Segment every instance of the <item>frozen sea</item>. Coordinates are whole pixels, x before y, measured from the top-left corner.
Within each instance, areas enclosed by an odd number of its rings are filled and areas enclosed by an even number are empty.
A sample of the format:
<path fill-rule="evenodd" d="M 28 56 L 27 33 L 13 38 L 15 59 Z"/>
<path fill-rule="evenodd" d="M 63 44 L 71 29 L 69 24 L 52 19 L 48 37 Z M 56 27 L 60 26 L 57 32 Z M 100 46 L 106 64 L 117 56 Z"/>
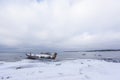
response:
<path fill-rule="evenodd" d="M 120 59 L 120 51 L 108 51 L 98 52 L 100 51 L 96 52 L 97 51 L 93 52 L 87 52 L 83 51 L 79 52 L 69 52 L 60 51 L 56 52 L 58 53 L 56 60 L 62 60 L 77 59 L 98 59 L 109 58 L 116 59 Z M 25 54 L 30 52 L 0 52 L 0 61 L 4 61 L 11 62 L 11 61 L 14 62 L 15 61 L 19 61 L 23 59 L 26 59 L 26 55 Z M 33 52 L 31 52 L 35 54 L 40 52 Z"/>

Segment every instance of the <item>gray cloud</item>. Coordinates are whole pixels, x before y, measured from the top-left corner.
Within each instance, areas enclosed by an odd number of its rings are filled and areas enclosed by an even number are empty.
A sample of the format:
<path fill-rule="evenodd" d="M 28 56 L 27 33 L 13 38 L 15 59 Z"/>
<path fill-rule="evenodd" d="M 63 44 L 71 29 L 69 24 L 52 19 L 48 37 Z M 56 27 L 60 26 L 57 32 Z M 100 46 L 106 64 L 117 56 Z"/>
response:
<path fill-rule="evenodd" d="M 2 0 L 0 2 L 0 45 L 8 46 L 12 47 L 23 46 L 41 46 L 53 48 L 63 48 L 70 49 L 74 48 L 81 49 L 102 48 L 120 48 L 120 5 L 120 1 L 116 0 L 12 0 L 8 1 Z"/>

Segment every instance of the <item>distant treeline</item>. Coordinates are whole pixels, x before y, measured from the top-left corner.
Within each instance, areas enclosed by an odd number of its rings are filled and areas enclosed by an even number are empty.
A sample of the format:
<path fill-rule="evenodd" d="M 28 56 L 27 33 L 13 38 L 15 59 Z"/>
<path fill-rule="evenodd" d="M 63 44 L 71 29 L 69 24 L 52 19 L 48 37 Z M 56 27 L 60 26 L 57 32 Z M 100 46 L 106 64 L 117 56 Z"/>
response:
<path fill-rule="evenodd" d="M 120 51 L 120 49 L 103 49 L 99 50 L 91 50 L 79 51 L 72 51 L 74 50 L 70 51 L 69 50 L 67 51 L 63 51 L 66 52 L 99 52 L 112 51 Z"/>
<path fill-rule="evenodd" d="M 120 51 L 120 49 L 105 49 L 101 50 L 88 50 L 84 52 L 99 52 L 112 51 Z"/>

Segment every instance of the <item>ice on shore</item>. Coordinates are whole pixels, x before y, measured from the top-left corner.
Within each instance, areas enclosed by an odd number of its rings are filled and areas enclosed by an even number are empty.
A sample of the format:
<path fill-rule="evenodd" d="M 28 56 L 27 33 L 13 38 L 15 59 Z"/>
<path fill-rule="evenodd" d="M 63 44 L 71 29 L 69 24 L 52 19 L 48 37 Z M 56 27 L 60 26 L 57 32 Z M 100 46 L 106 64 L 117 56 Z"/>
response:
<path fill-rule="evenodd" d="M 44 62 L 37 60 L 26 60 L 28 59 L 20 61 L 14 62 L 5 62 L 1 61 L 0 64 L 0 80 L 119 80 L 120 78 L 120 63 L 106 62 L 102 60 L 86 59 L 71 60 L 57 61 L 42 61 Z"/>

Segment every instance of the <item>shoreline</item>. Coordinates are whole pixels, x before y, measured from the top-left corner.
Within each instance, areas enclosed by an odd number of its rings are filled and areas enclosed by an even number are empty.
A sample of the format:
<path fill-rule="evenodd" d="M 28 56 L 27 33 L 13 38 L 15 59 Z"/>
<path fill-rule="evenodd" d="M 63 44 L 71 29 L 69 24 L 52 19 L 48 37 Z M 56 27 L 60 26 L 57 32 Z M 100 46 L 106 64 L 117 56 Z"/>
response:
<path fill-rule="evenodd" d="M 120 71 L 119 66 L 120 68 L 120 63 L 107 62 L 103 60 L 87 59 L 80 59 L 72 60 L 54 61 L 50 61 L 48 62 L 44 61 L 44 62 L 37 60 L 31 60 L 25 59 L 20 61 L 14 62 L 1 62 L 0 60 L 0 71 L 1 75 L 0 76 L 0 80 L 97 80 L 95 79 L 100 80 L 119 80 L 120 78 L 119 73 L 120 75 Z"/>

